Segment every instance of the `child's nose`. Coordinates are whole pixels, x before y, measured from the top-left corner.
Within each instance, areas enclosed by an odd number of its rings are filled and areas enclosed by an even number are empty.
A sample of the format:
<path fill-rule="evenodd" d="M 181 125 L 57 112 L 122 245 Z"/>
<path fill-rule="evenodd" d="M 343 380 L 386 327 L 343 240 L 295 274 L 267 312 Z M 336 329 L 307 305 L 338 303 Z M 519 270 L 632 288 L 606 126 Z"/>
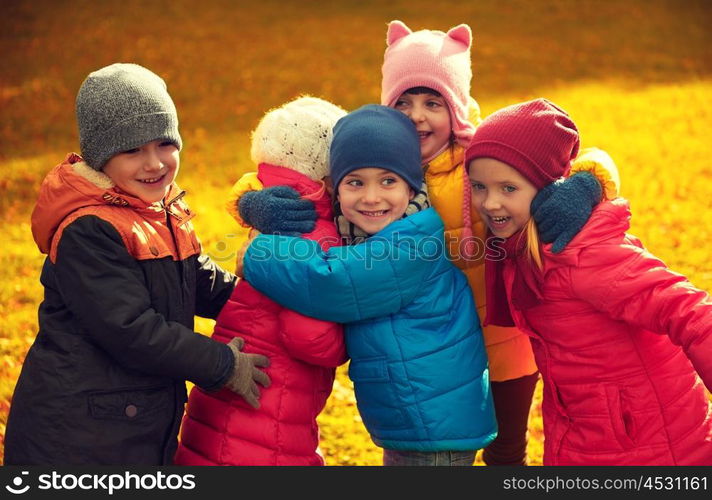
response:
<path fill-rule="evenodd" d="M 482 205 L 484 209 L 489 211 L 496 210 L 502 207 L 498 197 L 492 194 L 488 194 L 484 199 Z"/>
<path fill-rule="evenodd" d="M 423 120 L 425 116 L 424 111 L 421 106 L 413 106 L 410 112 L 409 116 L 411 120 L 415 123 L 417 123 Z"/>
<path fill-rule="evenodd" d="M 148 170 L 160 170 L 163 166 L 163 162 L 160 154 L 158 148 L 147 148 L 145 156 L 145 168 Z"/>
<path fill-rule="evenodd" d="M 380 201 L 380 193 L 378 187 L 373 186 L 369 186 L 364 190 L 363 197 L 363 201 L 366 203 L 375 203 Z"/>

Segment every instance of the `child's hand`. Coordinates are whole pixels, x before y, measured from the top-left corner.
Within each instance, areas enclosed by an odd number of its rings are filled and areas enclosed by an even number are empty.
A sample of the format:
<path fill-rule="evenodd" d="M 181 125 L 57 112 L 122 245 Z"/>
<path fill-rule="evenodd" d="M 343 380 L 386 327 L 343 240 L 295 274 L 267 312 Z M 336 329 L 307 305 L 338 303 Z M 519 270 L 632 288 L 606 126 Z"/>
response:
<path fill-rule="evenodd" d="M 285 186 L 276 186 L 256 191 L 250 191 L 242 195 L 239 201 L 239 213 L 245 223 L 266 234 L 280 234 L 294 236 L 310 232 L 314 229 L 317 216 L 312 201 L 301 199 L 299 193 L 291 187 Z"/>
<path fill-rule="evenodd" d="M 244 260 L 247 250 L 255 237 L 261 233 L 254 228 L 249 231 L 248 239 L 238 251 L 236 259 L 236 266 L 235 275 L 241 278 L 244 278 Z"/>
<path fill-rule="evenodd" d="M 593 209 L 601 200 L 602 188 L 596 177 L 587 172 L 582 172 L 565 179 L 559 180 L 540 190 L 532 202 L 531 211 L 535 220 L 541 240 L 546 243 L 553 243 L 552 253 L 560 253 L 586 223 Z"/>
<path fill-rule="evenodd" d="M 244 345 L 244 340 L 239 337 L 235 337 L 227 344 L 232 351 L 235 359 L 233 373 L 225 386 L 244 398 L 246 402 L 255 409 L 259 408 L 259 389 L 256 384 L 259 383 L 265 388 L 270 386 L 271 381 L 268 375 L 256 367 L 268 367 L 270 363 L 268 358 L 262 355 L 249 353 L 244 353 L 240 351 Z"/>

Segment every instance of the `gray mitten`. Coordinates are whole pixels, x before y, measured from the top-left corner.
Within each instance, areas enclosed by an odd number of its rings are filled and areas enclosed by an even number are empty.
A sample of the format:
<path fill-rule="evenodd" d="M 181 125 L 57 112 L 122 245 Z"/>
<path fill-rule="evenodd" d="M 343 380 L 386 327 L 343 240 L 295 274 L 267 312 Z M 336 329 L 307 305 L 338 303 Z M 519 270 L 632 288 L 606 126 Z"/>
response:
<path fill-rule="evenodd" d="M 232 374 L 226 384 L 227 387 L 237 394 L 243 397 L 247 403 L 255 409 L 259 408 L 259 390 L 256 383 L 260 383 L 264 387 L 268 387 L 271 383 L 269 376 L 257 367 L 265 367 L 269 366 L 269 359 L 264 355 L 240 352 L 244 344 L 244 340 L 239 337 L 235 337 L 227 344 L 233 352 L 235 362 Z"/>

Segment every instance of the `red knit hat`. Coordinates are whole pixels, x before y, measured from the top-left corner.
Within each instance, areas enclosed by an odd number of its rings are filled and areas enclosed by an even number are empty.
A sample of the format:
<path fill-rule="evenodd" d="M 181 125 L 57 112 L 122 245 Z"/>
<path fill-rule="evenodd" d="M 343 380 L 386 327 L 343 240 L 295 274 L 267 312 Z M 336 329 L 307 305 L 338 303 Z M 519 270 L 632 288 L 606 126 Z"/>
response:
<path fill-rule="evenodd" d="M 578 154 L 579 146 L 579 137 L 577 127 L 566 112 L 546 99 L 540 98 L 534 100 L 502 108 L 485 119 L 478 127 L 466 152 L 465 160 L 468 171 L 470 162 L 474 159 L 483 157 L 492 158 L 508 164 L 529 180 L 538 190 L 569 173 L 571 162 Z"/>

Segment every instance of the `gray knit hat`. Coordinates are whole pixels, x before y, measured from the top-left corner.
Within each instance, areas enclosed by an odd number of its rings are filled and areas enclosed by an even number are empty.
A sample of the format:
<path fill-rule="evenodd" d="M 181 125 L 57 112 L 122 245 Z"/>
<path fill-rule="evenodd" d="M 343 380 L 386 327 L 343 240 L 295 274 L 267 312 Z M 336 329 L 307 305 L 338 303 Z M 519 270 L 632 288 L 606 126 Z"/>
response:
<path fill-rule="evenodd" d="M 165 82 L 158 76 L 146 68 L 135 64 L 116 63 L 90 73 L 80 87 L 76 101 L 76 108 L 81 152 L 86 164 L 99 171 L 112 156 L 155 140 L 164 140 L 172 142 L 180 149 L 182 142 L 178 129 L 178 119 L 175 106 L 167 90 Z"/>

